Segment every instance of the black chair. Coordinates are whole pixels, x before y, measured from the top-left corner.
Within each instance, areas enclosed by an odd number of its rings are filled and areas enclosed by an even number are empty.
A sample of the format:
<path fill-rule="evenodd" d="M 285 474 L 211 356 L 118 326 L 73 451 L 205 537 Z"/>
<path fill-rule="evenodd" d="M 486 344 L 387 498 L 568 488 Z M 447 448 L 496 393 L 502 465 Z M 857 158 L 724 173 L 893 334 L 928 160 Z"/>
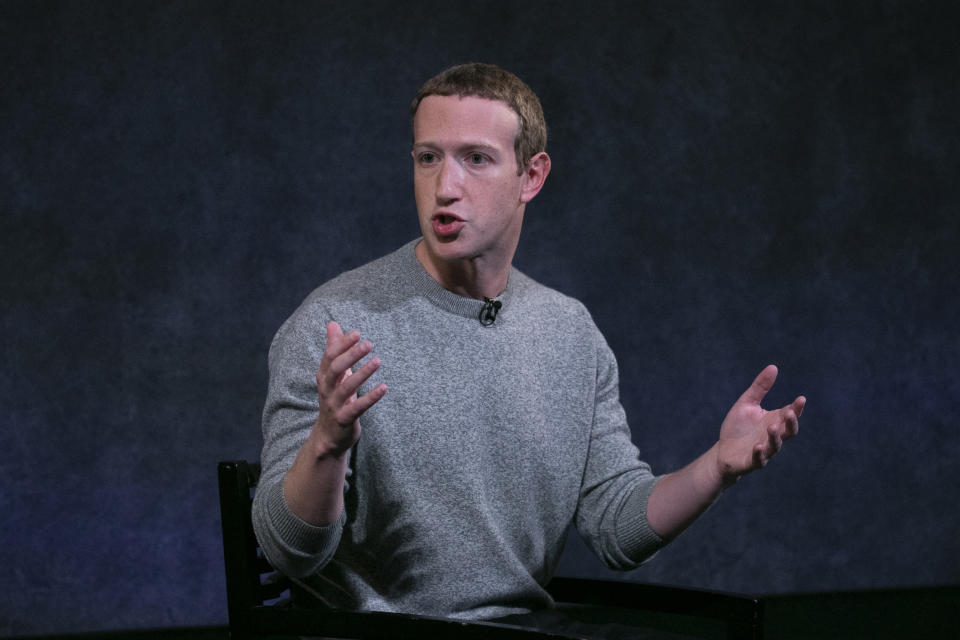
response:
<path fill-rule="evenodd" d="M 279 573 L 267 562 L 258 546 L 251 522 L 251 494 L 259 479 L 260 465 L 241 461 L 219 462 L 218 471 L 230 634 L 233 639 L 308 636 L 362 640 L 387 639 L 528 640 L 554 638 L 576 638 L 580 636 L 539 631 L 516 625 L 488 622 L 468 622 L 420 615 L 342 610 L 323 607 L 294 581 Z M 697 637 L 755 640 L 763 637 L 763 603 L 755 598 L 704 591 L 625 582 L 588 580 L 556 577 L 547 585 L 559 608 L 574 612 L 603 611 L 589 607 L 623 607 L 637 613 L 648 627 Z"/>

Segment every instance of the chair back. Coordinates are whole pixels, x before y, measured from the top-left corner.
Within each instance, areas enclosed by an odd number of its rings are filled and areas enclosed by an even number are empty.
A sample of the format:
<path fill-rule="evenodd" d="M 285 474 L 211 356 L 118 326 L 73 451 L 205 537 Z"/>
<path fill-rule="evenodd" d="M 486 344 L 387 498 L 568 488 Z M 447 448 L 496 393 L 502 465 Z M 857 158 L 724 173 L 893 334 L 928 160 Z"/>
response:
<path fill-rule="evenodd" d="M 269 564 L 258 545 L 253 529 L 251 517 L 252 495 L 260 476 L 260 465 L 243 461 L 227 461 L 218 464 L 218 479 L 229 620 L 233 637 L 246 635 L 242 630 L 251 628 L 250 613 L 257 607 L 268 605 L 282 606 L 290 600 L 291 581 Z"/>

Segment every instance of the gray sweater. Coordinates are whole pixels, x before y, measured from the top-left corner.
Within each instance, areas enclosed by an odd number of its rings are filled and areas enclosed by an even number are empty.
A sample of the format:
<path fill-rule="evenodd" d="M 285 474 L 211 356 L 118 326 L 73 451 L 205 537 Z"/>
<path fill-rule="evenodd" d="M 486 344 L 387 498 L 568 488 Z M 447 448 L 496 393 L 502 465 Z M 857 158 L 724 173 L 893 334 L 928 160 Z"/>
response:
<path fill-rule="evenodd" d="M 646 503 L 656 479 L 635 449 L 619 399 L 616 360 L 585 308 L 578 302 L 541 285 L 513 268 L 496 322 L 483 327 L 477 318 L 484 303 L 448 292 L 428 275 L 414 255 L 415 240 L 385 257 L 337 277 L 311 293 L 278 332 L 269 350 L 270 382 L 263 420 L 262 475 L 253 506 L 254 529 L 269 560 L 283 572 L 309 580 L 335 606 L 471 618 L 493 617 L 548 607 L 553 603 L 543 587 L 552 575 L 572 522 L 588 544 L 612 569 L 633 569 L 663 543 L 646 521 Z M 386 381 L 389 393 L 361 418 L 362 436 L 352 451 L 344 513 L 334 525 L 316 528 L 294 516 L 282 493 L 283 480 L 318 413 L 315 377 L 325 345 L 325 325 L 330 319 L 372 341 L 383 366 L 366 387 Z"/>

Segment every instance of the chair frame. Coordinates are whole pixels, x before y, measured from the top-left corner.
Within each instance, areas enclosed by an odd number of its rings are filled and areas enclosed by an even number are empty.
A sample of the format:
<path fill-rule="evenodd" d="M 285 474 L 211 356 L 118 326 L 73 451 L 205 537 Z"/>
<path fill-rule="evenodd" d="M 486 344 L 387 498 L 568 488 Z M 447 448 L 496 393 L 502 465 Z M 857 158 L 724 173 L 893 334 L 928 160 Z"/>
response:
<path fill-rule="evenodd" d="M 368 612 L 298 606 L 309 599 L 294 581 L 276 571 L 265 558 L 258 546 L 251 522 L 251 492 L 259 480 L 260 465 L 244 461 L 225 461 L 218 464 L 218 476 L 230 635 L 235 639 L 304 635 L 361 640 L 395 639 L 522 640 L 576 638 L 580 636 L 552 633 L 509 624 L 478 621 L 465 621 L 400 613 Z M 628 608 L 722 624 L 728 639 L 761 640 L 763 633 L 763 602 L 753 597 L 640 583 L 555 577 L 546 588 L 558 603 Z"/>

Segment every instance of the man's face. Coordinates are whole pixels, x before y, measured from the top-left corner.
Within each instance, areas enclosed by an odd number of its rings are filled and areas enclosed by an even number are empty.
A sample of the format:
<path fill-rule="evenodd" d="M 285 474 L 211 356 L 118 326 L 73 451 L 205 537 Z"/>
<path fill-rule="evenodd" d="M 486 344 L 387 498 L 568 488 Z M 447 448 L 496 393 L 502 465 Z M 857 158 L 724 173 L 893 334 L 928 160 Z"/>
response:
<path fill-rule="evenodd" d="M 475 259 L 501 265 L 511 261 L 519 239 L 526 197 L 523 190 L 527 175 L 518 175 L 514 144 L 519 125 L 519 117 L 506 103 L 475 97 L 443 96 L 431 95 L 421 100 L 414 119 L 414 143 L 413 148 L 415 196 L 420 223 L 429 260 L 443 262 Z"/>

